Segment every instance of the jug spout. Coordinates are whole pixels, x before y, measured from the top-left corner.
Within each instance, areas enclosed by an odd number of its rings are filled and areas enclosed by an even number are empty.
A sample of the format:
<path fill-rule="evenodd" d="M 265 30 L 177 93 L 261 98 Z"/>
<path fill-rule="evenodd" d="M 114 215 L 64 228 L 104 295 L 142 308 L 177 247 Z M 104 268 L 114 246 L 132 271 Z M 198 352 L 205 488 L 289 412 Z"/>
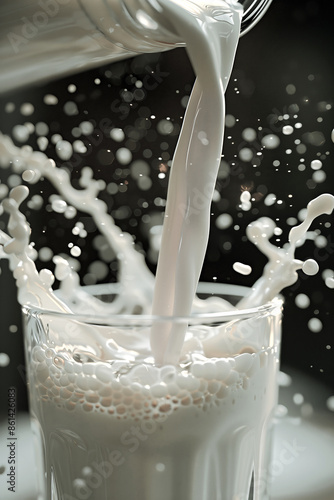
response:
<path fill-rule="evenodd" d="M 0 3 L 0 55 L 1 61 L 0 84 L 0 93 L 7 92 L 21 87 L 54 79 L 143 53 L 162 52 L 185 44 L 162 13 L 162 0 L 3 0 Z M 272 0 L 214 0 L 215 4 L 231 6 L 243 4 L 244 14 L 242 19 L 241 34 L 248 32 L 265 12 Z M 200 8 L 204 0 L 192 0 L 193 6 Z"/>

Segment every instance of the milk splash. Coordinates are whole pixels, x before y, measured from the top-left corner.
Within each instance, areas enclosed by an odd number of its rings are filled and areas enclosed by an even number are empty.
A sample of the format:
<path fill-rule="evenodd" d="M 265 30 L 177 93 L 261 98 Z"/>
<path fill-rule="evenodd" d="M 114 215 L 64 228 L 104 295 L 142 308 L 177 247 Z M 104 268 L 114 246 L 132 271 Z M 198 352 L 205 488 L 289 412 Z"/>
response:
<path fill-rule="evenodd" d="M 117 228 L 111 216 L 106 213 L 105 204 L 96 198 L 96 193 L 103 183 L 91 179 L 92 173 L 86 166 L 85 174 L 92 182 L 83 190 L 78 190 L 72 187 L 68 173 L 55 167 L 55 163 L 42 153 L 32 151 L 30 147 L 17 148 L 9 137 L 0 134 L 0 165 L 4 168 L 11 164 L 15 172 L 27 177 L 26 172 L 30 171 L 30 182 L 34 182 L 42 176 L 49 179 L 68 203 L 91 214 L 99 227 L 104 233 L 111 228 L 108 239 L 114 248 L 123 249 L 117 254 L 121 267 L 119 278 L 119 294 L 115 301 L 107 305 L 93 297 L 80 287 L 80 278 L 64 258 L 56 255 L 53 259 L 56 266 L 55 275 L 46 268 L 38 272 L 34 263 L 37 254 L 30 242 L 30 227 L 24 215 L 20 210 L 20 206 L 29 194 L 28 186 L 18 186 L 12 189 L 8 198 L 4 199 L 2 203 L 3 210 L 9 215 L 8 234 L 0 230 L 1 257 L 8 258 L 17 284 L 20 305 L 28 305 L 56 312 L 102 314 L 117 314 L 139 312 L 145 314 L 151 314 L 151 304 L 149 298 L 153 298 L 154 288 L 154 281 L 141 255 L 135 250 L 130 235 L 126 235 Z M 307 205 L 305 221 L 291 229 L 288 242 L 283 248 L 279 248 L 269 242 L 274 233 L 275 222 L 268 218 L 261 218 L 249 225 L 247 229 L 247 236 L 268 259 L 263 275 L 253 286 L 249 295 L 240 301 L 236 307 L 217 297 L 204 300 L 195 297 L 192 306 L 192 312 L 212 312 L 235 311 L 265 304 L 273 299 L 282 289 L 295 283 L 298 278 L 297 269 L 311 275 L 317 271 L 317 264 L 311 258 L 304 262 L 294 257 L 296 247 L 302 245 L 308 230 L 314 219 L 324 213 L 330 214 L 334 208 L 334 195 L 322 194 Z M 55 276 L 60 282 L 60 290 L 56 295 L 52 289 Z M 149 356 L 148 338 L 144 338 L 145 350 Z M 132 287 L 130 296 L 127 292 L 130 281 Z M 142 285 L 147 293 L 143 298 Z M 180 328 L 186 331 L 186 326 L 182 324 Z M 94 337 L 96 332 L 89 332 Z M 184 346 L 182 341 L 180 352 Z"/>

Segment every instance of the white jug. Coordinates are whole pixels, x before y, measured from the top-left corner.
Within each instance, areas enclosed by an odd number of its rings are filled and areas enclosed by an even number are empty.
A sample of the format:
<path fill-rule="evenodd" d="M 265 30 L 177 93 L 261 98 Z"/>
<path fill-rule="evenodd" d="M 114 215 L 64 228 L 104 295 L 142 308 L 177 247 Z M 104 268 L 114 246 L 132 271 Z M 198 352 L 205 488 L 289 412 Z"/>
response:
<path fill-rule="evenodd" d="M 5 92 L 34 83 L 54 79 L 61 76 L 85 70 L 117 60 L 143 53 L 162 52 L 185 44 L 162 14 L 158 0 L 0 0 L 0 92 Z M 272 0 L 244 0 L 239 2 L 243 4 L 244 10 L 241 34 L 246 33 L 262 16 Z M 222 1 L 222 3 L 234 3 L 238 0 Z M 202 0 L 192 0 L 200 5 Z"/>

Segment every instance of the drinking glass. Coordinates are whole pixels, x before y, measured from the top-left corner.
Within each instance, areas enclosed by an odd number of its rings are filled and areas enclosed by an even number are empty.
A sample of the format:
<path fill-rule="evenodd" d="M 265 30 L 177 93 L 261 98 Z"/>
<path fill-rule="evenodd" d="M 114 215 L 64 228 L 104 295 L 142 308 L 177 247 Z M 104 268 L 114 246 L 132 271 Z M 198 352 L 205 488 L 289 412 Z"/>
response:
<path fill-rule="evenodd" d="M 40 494 L 44 500 L 90 499 L 95 500 L 181 500 L 242 500 L 267 498 L 265 471 L 268 461 L 271 422 L 277 401 L 277 376 L 279 365 L 282 301 L 278 298 L 263 306 L 245 310 L 193 314 L 189 317 L 156 317 L 141 315 L 111 315 L 107 310 L 118 297 L 117 285 L 96 285 L 86 288 L 86 292 L 102 300 L 105 305 L 100 311 L 80 313 L 57 313 L 29 306 L 23 308 L 31 419 L 35 442 Z M 149 335 L 152 325 L 167 322 L 188 328 L 179 365 L 156 366 L 149 350 Z M 214 302 L 213 296 L 225 296 L 233 305 L 248 292 L 244 287 L 201 283 L 198 289 L 198 296 Z"/>

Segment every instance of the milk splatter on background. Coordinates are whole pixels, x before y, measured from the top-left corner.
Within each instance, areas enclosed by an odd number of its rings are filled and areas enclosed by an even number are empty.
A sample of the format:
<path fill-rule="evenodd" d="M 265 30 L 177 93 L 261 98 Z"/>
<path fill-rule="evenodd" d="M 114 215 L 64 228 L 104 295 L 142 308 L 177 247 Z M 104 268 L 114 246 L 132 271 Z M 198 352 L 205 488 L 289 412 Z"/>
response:
<path fill-rule="evenodd" d="M 276 1 L 260 24 L 241 41 L 227 96 L 227 123 L 224 152 L 212 208 L 211 238 L 201 279 L 251 285 L 261 274 L 266 259 L 245 238 L 245 227 L 259 216 L 270 216 L 277 224 L 274 241 L 278 245 L 283 244 L 292 225 L 303 220 L 303 209 L 310 200 L 323 192 L 332 191 L 333 182 L 332 102 L 333 77 L 328 56 L 330 38 L 320 22 L 320 15 L 326 7 L 326 2 L 290 2 L 288 9 L 284 1 Z M 118 226 L 134 236 L 136 247 L 145 254 L 149 265 L 154 270 L 157 257 L 170 163 L 194 77 L 184 52 L 179 50 L 159 56 L 144 56 L 50 84 L 38 89 L 27 89 L 1 99 L 1 131 L 11 135 L 18 145 L 29 143 L 35 149 L 43 151 L 60 165 L 65 165 L 75 180 L 86 165 L 93 167 L 95 177 L 104 180 L 105 188 L 101 195 Z M 283 363 L 290 364 L 333 386 L 334 375 L 332 321 L 333 290 L 331 286 L 334 266 L 333 219 L 324 215 L 311 229 L 309 239 L 296 255 L 304 260 L 314 258 L 320 265 L 319 273 L 311 278 L 304 276 L 286 294 Z M 41 266 L 48 267 L 54 253 L 64 255 L 79 272 L 84 284 L 115 280 L 117 268 L 116 258 L 90 218 L 67 205 L 47 183 L 38 181 L 32 188 L 26 211 L 31 223 Z M 24 375 L 23 358 L 17 359 L 17 352 L 21 347 L 19 310 L 12 310 L 7 306 L 16 289 L 2 260 L 0 283 L 2 324 L 1 346 L 2 373 L 7 380 L 9 375 L 17 386 Z M 0 197 L 7 196 L 7 186 L 15 187 L 21 180 L 16 173 L 1 170 L 1 181 L 8 174 L 8 181 L 0 183 Z M 249 275 L 237 273 L 233 268 L 235 261 L 252 267 Z M 24 406 L 24 390 L 22 384 L 18 404 Z"/>

